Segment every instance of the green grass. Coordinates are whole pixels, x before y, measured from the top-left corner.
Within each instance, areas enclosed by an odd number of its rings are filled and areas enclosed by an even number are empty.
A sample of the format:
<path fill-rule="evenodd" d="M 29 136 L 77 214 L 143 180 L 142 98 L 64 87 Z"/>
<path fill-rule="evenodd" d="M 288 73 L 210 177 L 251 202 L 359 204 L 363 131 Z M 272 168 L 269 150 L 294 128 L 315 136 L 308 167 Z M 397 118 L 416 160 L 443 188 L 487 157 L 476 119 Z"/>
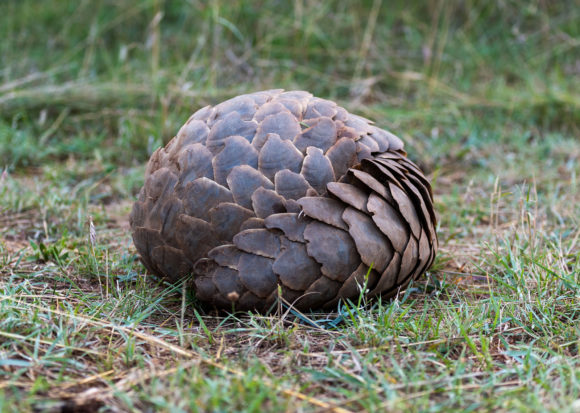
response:
<path fill-rule="evenodd" d="M 387 2 L 292 1 L 59 1 L 5 0 L 0 7 L 0 175 L 0 273 L 0 412 L 71 409 L 135 411 L 496 411 L 579 411 L 580 402 L 580 11 L 574 2 L 475 1 Z M 357 302 L 331 314 L 308 314 L 305 320 L 283 312 L 266 317 L 254 314 L 219 316 L 203 313 L 186 287 L 166 285 L 145 273 L 137 259 L 128 228 L 128 212 L 143 179 L 144 166 L 153 149 L 167 142 L 195 109 L 241 93 L 276 87 L 306 89 L 371 118 L 404 138 L 409 153 L 433 178 L 439 224 L 440 254 L 430 273 L 392 301 Z M 89 244 L 89 215 L 96 225 L 97 244 Z"/>

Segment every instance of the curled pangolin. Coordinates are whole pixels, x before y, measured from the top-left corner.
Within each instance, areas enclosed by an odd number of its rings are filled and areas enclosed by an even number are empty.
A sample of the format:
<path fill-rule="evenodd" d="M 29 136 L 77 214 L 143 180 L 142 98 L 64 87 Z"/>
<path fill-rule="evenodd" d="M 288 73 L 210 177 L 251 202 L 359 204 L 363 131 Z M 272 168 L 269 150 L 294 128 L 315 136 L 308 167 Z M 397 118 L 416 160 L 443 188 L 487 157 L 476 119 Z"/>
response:
<path fill-rule="evenodd" d="M 437 250 L 436 221 L 430 184 L 420 169 L 407 158 L 400 139 L 364 118 L 349 113 L 334 102 L 314 97 L 309 92 L 272 90 L 239 96 L 212 107 L 208 106 L 197 111 L 166 146 L 155 151 L 147 166 L 145 183 L 131 212 L 130 221 L 135 245 L 145 266 L 151 272 L 175 282 L 192 273 L 196 296 L 202 301 L 223 309 L 268 311 L 280 295 L 299 309 L 334 308 L 340 300 L 358 297 L 364 284 L 367 296 L 391 296 L 427 270 L 433 261 Z"/>

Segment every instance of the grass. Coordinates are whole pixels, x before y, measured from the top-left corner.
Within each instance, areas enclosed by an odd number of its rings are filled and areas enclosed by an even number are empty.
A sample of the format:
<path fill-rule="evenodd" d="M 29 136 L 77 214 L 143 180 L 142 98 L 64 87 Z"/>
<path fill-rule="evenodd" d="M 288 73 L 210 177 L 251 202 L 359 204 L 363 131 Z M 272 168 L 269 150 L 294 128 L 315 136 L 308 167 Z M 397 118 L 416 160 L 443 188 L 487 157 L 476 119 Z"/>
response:
<path fill-rule="evenodd" d="M 434 2 L 365 1 L 355 8 L 347 2 L 200 1 L 7 1 L 0 6 L 0 207 L 0 411 L 52 410 L 157 411 L 578 411 L 580 407 L 580 94 L 580 13 L 573 1 Z M 131 241 L 127 219 L 133 198 L 143 182 L 144 165 L 154 148 L 167 142 L 195 109 L 244 92 L 276 87 L 306 89 L 371 118 L 404 138 L 411 158 L 419 162 L 433 180 L 439 223 L 440 254 L 430 273 L 392 301 L 354 302 L 330 314 L 216 315 L 202 312 L 186 287 L 166 285 L 144 272 Z M 96 242 L 89 242 L 89 216 L 95 224 Z"/>

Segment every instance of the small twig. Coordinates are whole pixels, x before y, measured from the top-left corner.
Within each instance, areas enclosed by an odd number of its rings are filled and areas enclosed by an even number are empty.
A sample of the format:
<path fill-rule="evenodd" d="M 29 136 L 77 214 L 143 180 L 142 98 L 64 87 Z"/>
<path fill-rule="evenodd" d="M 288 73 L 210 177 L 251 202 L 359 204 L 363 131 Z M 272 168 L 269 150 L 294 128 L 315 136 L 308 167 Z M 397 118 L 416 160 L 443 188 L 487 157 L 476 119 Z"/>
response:
<path fill-rule="evenodd" d="M 69 346 L 55 342 L 53 342 L 46 340 L 30 337 L 25 336 L 0 330 L 0 336 L 3 336 L 7 338 L 15 339 L 25 341 L 34 341 L 34 342 L 38 341 L 39 343 L 57 347 L 69 350 L 98 355 L 102 355 L 102 353 L 91 349 Z"/>

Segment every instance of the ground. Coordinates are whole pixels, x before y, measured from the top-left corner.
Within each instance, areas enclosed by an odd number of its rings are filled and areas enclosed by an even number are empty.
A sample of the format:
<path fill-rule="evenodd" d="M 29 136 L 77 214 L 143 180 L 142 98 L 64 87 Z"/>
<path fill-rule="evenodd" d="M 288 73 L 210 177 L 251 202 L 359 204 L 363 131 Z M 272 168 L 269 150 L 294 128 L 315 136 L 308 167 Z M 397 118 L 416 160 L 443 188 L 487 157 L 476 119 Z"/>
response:
<path fill-rule="evenodd" d="M 0 410 L 225 411 L 580 411 L 580 31 L 580 9 L 572 2 L 481 2 L 435 1 L 425 3 L 366 1 L 356 8 L 339 1 L 236 2 L 78 2 L 10 0 L 0 6 L 0 342 Z M 243 314 L 217 315 L 203 310 L 185 285 L 167 285 L 144 271 L 131 240 L 127 216 L 143 178 L 145 163 L 154 149 L 168 141 L 193 110 L 238 94 L 275 87 L 308 90 L 335 101 L 401 136 L 411 157 L 426 171 L 434 186 L 440 248 L 437 260 L 427 275 L 392 300 L 356 301 L 327 314 L 294 314 L 283 308 L 273 315 Z M 94 223 L 97 239 L 90 241 L 90 220 Z"/>

